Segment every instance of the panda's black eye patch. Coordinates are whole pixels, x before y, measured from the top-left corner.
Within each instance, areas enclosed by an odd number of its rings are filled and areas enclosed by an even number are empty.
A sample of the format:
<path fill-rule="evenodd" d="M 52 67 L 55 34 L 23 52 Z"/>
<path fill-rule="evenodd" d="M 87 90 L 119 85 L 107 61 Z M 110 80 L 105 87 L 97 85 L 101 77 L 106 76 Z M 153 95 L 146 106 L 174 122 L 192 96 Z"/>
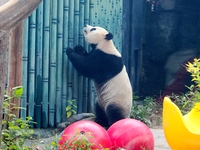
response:
<path fill-rule="evenodd" d="M 91 30 L 90 28 L 90 32 L 96 30 L 96 28 L 92 28 Z"/>

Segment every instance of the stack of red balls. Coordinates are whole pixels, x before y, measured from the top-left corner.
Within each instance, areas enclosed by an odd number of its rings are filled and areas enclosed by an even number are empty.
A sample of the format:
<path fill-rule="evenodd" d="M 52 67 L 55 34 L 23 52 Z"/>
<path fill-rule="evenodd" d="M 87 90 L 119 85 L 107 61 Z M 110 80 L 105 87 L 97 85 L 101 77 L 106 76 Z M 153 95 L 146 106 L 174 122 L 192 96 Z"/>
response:
<path fill-rule="evenodd" d="M 59 142 L 58 150 L 66 150 L 64 149 L 76 150 L 77 148 L 84 149 L 100 150 L 104 149 L 117 150 L 121 148 L 121 149 L 130 150 L 154 150 L 154 140 L 153 135 L 149 128 L 143 123 L 140 121 L 133 119 L 123 119 L 113 124 L 107 131 L 102 127 L 96 123 L 91 121 L 79 121 L 74 123 L 70 125 L 62 132 L 60 141 Z"/>

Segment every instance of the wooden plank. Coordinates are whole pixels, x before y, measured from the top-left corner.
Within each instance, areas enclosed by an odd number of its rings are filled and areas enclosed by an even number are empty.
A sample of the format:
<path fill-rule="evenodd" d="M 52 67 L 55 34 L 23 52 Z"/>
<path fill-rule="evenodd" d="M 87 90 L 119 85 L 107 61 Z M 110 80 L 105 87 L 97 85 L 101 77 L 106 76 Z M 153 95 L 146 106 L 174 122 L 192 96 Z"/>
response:
<path fill-rule="evenodd" d="M 123 52 L 122 50 L 123 61 L 126 67 L 129 77 L 130 77 L 130 71 L 131 73 L 129 61 L 131 56 L 129 53 L 131 52 L 129 51 L 131 46 L 131 37 L 130 33 L 131 29 L 131 4 L 132 0 L 124 0 L 123 3 L 123 8 L 122 12 L 123 10 L 122 21 L 123 19 L 122 24 L 123 22 L 122 27 L 122 46 Z"/>
<path fill-rule="evenodd" d="M 24 19 L 37 7 L 42 0 L 11 0 L 9 1 L 0 7 L 0 37 L 1 37 L 12 29 L 14 28 Z"/>
<path fill-rule="evenodd" d="M 9 47 L 10 47 L 9 57 L 9 61 L 8 78 L 8 90 L 11 96 L 12 88 L 13 88 L 17 86 L 21 86 L 22 84 L 22 50 L 23 32 L 23 22 L 21 22 L 12 32 L 10 38 L 10 43 Z M 20 99 L 14 98 L 12 101 L 12 103 L 14 103 L 16 107 L 20 107 Z M 13 110 L 11 111 L 18 119 L 19 115 L 19 109 L 15 109 L 11 108 Z"/>

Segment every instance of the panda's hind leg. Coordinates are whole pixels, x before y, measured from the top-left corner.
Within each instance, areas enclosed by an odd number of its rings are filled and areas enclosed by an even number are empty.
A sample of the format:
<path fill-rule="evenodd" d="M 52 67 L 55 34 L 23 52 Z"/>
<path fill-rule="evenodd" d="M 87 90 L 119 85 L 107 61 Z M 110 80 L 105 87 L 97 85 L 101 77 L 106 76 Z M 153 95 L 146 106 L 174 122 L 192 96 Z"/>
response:
<path fill-rule="evenodd" d="M 104 127 L 109 127 L 108 120 L 108 119 L 104 110 L 100 107 L 98 103 L 96 101 L 95 109 L 96 117 L 95 122 L 99 124 Z"/>
<path fill-rule="evenodd" d="M 111 104 L 107 106 L 106 114 L 107 114 L 109 126 L 110 126 L 114 123 L 122 119 L 123 119 L 127 118 L 123 115 L 122 110 L 120 107 L 114 104 Z"/>

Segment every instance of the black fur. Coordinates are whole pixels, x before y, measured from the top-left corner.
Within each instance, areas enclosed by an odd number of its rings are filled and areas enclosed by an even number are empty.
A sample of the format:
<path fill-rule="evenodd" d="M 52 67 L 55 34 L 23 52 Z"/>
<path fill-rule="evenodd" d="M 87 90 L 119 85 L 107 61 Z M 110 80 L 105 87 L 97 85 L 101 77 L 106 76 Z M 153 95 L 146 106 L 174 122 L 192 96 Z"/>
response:
<path fill-rule="evenodd" d="M 93 80 L 99 84 L 101 84 L 107 82 L 108 80 L 112 78 L 116 75 L 122 70 L 123 66 L 122 58 L 114 55 L 108 54 L 98 49 L 94 49 L 97 47 L 94 45 L 92 45 L 92 50 L 89 54 L 82 46 L 75 47 L 74 50 L 70 48 L 67 48 L 66 52 L 68 56 L 68 57 L 77 71 L 84 76 L 90 78 L 95 79 Z M 76 52 L 77 50 L 78 52 L 78 53 Z"/>
<path fill-rule="evenodd" d="M 99 124 L 104 127 L 109 127 L 108 119 L 106 114 L 103 109 L 99 106 L 98 102 L 96 102 L 95 109 L 95 113 L 96 117 L 95 122 Z"/>
<path fill-rule="evenodd" d="M 110 33 L 106 34 L 106 38 L 104 39 L 109 40 L 113 39 L 113 34 L 109 32 Z"/>
<path fill-rule="evenodd" d="M 126 119 L 125 118 L 122 114 L 121 112 L 121 108 L 114 104 L 109 104 L 107 107 L 107 109 L 105 113 L 104 111 L 99 105 L 97 101 L 95 107 L 96 118 L 95 122 L 99 124 L 104 127 L 108 127 L 107 128 L 111 126 L 114 123 L 122 119 Z"/>
<path fill-rule="evenodd" d="M 88 56 L 88 54 L 86 50 L 80 45 L 78 45 L 74 47 L 74 52 L 80 55 L 84 56 Z"/>
<path fill-rule="evenodd" d="M 110 104 L 107 106 L 106 115 L 107 113 L 107 117 L 109 121 L 109 123 L 108 121 L 109 126 L 118 121 L 122 119 L 126 119 L 125 118 L 122 114 L 122 109 L 116 104 Z"/>

